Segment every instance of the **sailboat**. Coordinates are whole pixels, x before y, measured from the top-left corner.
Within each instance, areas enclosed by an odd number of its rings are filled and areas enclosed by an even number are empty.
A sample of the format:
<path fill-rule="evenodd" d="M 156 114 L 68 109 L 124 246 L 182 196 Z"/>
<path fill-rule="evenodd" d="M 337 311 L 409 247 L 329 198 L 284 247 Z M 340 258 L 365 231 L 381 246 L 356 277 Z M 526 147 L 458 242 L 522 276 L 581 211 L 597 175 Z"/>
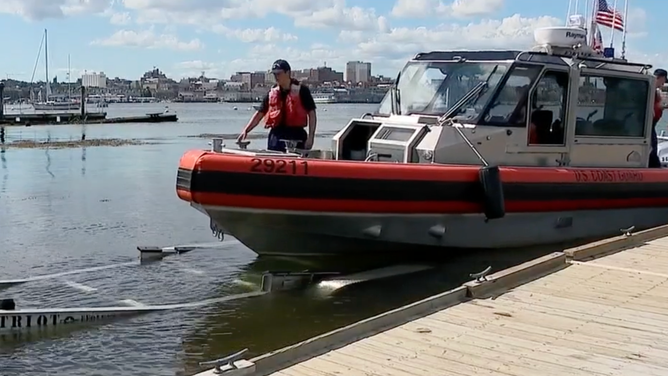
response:
<path fill-rule="evenodd" d="M 66 111 L 79 110 L 81 105 L 78 103 L 71 100 L 67 101 L 54 101 L 50 100 L 51 94 L 49 71 L 48 48 L 48 36 L 46 28 L 44 31 L 44 42 L 45 64 L 45 101 L 35 102 L 32 103 L 33 108 L 37 111 Z M 68 66 L 69 64 L 69 57 L 68 59 Z M 69 72 L 68 74 L 68 80 L 69 78 Z"/>

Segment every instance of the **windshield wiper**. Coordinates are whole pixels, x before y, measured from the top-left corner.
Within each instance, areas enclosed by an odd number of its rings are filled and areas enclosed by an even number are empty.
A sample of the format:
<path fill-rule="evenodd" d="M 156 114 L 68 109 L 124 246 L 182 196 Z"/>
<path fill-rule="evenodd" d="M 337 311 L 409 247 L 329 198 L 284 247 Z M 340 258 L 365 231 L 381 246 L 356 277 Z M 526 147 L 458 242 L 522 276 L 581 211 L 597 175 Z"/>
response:
<path fill-rule="evenodd" d="M 497 64 L 486 78 L 485 80 L 479 83 L 468 92 L 457 102 L 439 118 L 439 123 L 444 121 L 453 115 L 459 112 L 464 105 L 468 103 L 471 99 L 475 97 L 474 103 L 478 101 L 487 90 L 489 86 L 489 82 L 498 69 L 499 65 Z"/>
<path fill-rule="evenodd" d="M 398 88 L 399 81 L 401 77 L 401 70 L 398 74 L 394 84 L 390 89 L 390 93 L 391 111 L 392 114 L 401 115 L 401 107 L 400 92 Z"/>

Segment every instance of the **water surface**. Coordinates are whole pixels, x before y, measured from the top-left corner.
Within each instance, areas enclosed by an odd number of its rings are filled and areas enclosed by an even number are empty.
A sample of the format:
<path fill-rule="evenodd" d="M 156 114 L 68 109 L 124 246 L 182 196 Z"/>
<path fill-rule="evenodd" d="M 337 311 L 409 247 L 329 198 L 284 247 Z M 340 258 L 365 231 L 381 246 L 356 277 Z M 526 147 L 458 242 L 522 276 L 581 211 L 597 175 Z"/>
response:
<path fill-rule="evenodd" d="M 7 140 L 77 140 L 84 132 L 87 138 L 129 138 L 156 142 L 150 145 L 59 149 L 27 149 L 7 148 L 0 156 L 0 254 L 5 262 L 0 279 L 11 279 L 137 260 L 136 245 L 171 245 L 214 242 L 206 217 L 175 197 L 175 176 L 180 156 L 190 148 L 206 148 L 208 139 L 197 137 L 202 134 L 237 134 L 252 114 L 248 104 L 213 104 L 169 104 L 170 110 L 179 113 L 179 123 L 7 127 Z M 467 275 L 491 265 L 497 270 L 536 256 L 537 252 L 478 253 L 473 255 L 452 255 L 450 262 L 429 273 L 347 289 L 332 297 L 315 292 L 289 292 L 213 305 L 197 309 L 145 315 L 78 330 L 46 334 L 0 337 L 0 376 L 50 375 L 91 376 L 189 375 L 199 370 L 196 362 L 213 359 L 248 346 L 251 357 L 453 287 L 469 279 Z M 197 251 L 153 263 L 130 266 L 36 282 L 0 291 L 0 297 L 16 298 L 19 308 L 118 305 L 121 299 L 133 299 L 146 304 L 181 303 L 257 290 L 260 273 L 266 270 L 352 269 L 384 264 L 391 260 L 299 260 L 284 258 L 257 259 L 256 255 L 232 239 L 221 247 Z M 330 135 L 354 117 L 375 109 L 376 105 L 320 105 L 319 132 Z M 109 105 L 108 116 L 129 116 L 164 110 L 163 104 Z M 315 146 L 330 147 L 329 136 L 318 138 Z M 74 282 L 96 289 L 85 292 L 72 287 Z M 267 133 L 259 127 L 256 133 Z"/>

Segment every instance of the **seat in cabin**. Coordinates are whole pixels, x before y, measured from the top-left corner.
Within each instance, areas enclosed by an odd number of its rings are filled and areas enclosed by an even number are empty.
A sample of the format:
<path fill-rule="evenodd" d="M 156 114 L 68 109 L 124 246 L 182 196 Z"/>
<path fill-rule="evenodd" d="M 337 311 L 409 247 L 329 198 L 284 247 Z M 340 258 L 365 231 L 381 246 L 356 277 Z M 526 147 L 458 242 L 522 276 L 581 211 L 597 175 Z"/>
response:
<path fill-rule="evenodd" d="M 548 143 L 550 136 L 550 132 L 552 124 L 553 112 L 548 110 L 536 110 L 532 112 L 530 121 L 534 128 L 536 135 L 537 144 L 544 144 Z"/>

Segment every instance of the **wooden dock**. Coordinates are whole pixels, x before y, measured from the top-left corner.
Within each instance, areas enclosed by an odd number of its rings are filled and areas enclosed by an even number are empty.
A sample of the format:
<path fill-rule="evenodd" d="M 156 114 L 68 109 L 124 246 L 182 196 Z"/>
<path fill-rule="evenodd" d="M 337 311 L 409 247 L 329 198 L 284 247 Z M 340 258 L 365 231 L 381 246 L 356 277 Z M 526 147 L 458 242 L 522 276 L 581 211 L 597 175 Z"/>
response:
<path fill-rule="evenodd" d="M 576 376 L 619 375 L 668 376 L 668 225 L 627 236 L 623 236 L 552 254 L 489 276 L 486 281 L 468 283 L 458 288 L 253 359 L 234 361 L 235 369 L 228 365 L 222 367 L 222 372 L 206 371 L 196 376 L 229 375 L 320 376 L 360 376 L 515 375 Z"/>
<path fill-rule="evenodd" d="M 4 116 L 0 116 L 0 124 L 10 126 L 52 125 L 61 124 L 82 123 L 82 116 L 76 112 L 64 112 L 60 113 L 54 112 L 44 112 L 42 113 L 12 114 L 4 114 Z M 103 121 L 106 117 L 106 112 L 88 112 L 85 118 L 86 122 L 90 122 Z"/>

